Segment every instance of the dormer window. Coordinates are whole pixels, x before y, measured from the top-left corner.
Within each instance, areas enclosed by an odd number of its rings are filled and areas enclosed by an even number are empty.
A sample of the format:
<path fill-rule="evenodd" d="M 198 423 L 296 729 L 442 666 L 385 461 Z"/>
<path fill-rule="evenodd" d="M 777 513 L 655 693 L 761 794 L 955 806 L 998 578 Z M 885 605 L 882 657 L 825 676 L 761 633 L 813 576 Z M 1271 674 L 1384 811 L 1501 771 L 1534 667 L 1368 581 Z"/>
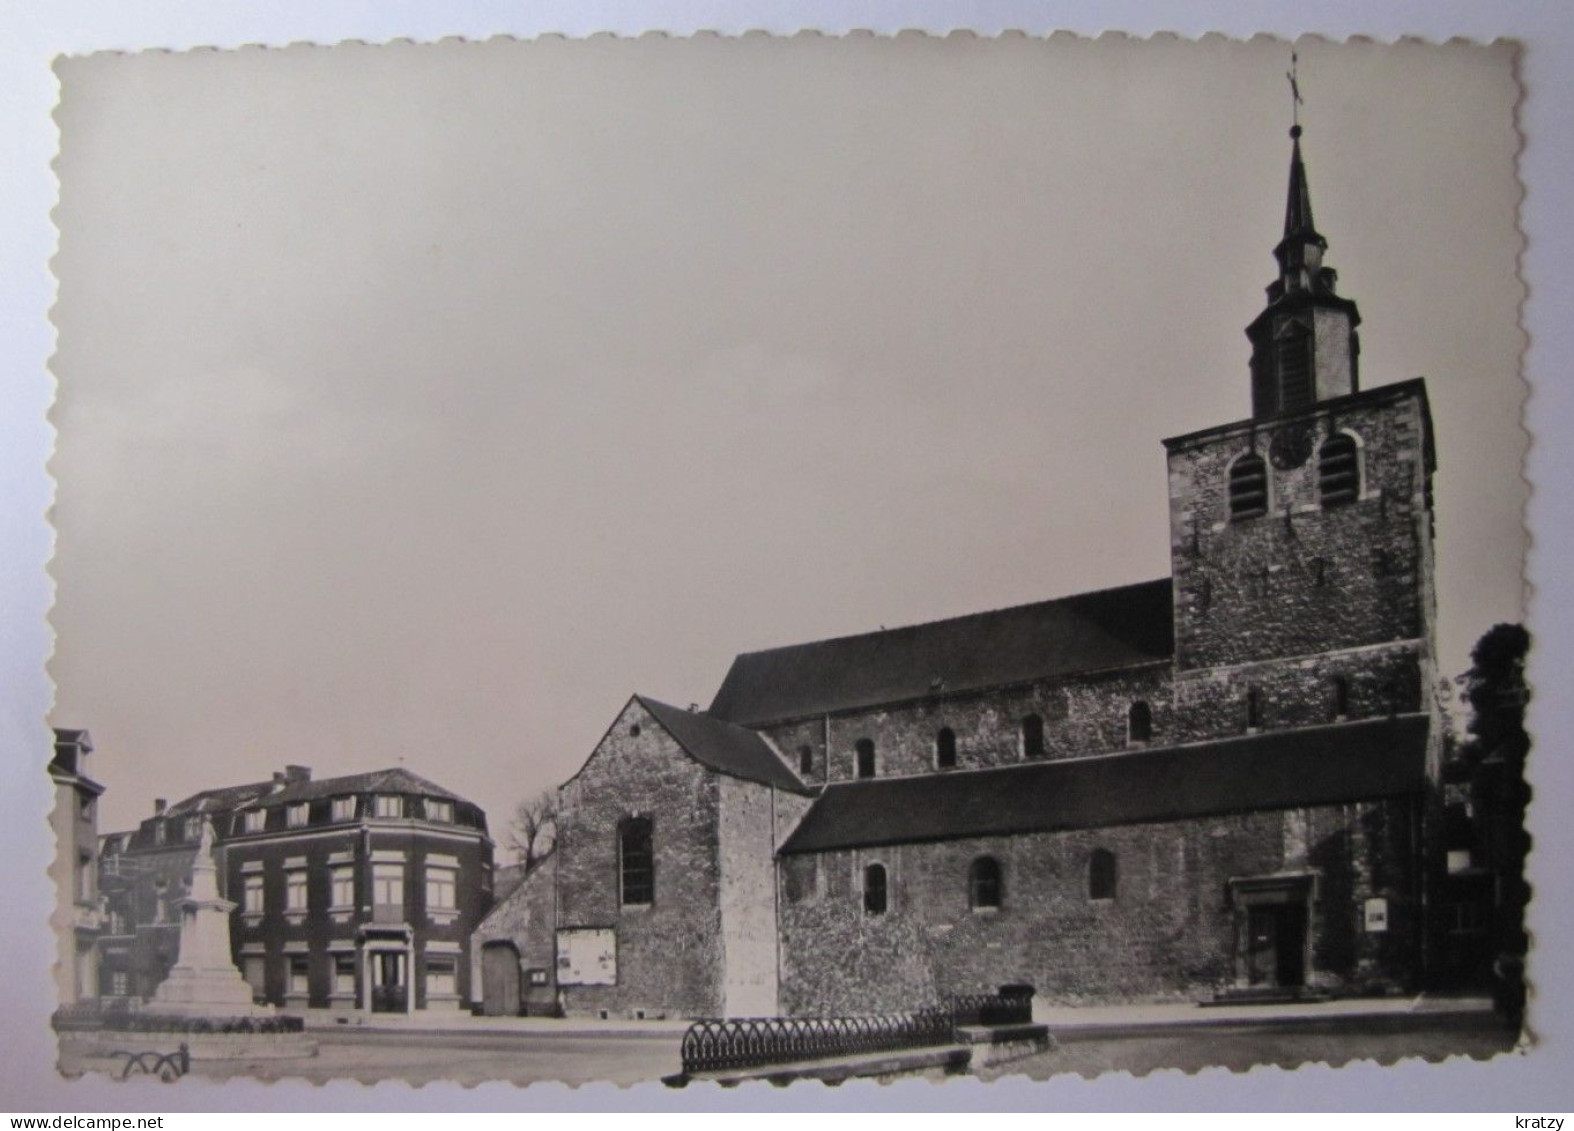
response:
<path fill-rule="evenodd" d="M 336 821 L 349 821 L 355 819 L 355 796 L 341 796 L 332 799 L 331 808 L 331 820 Z"/>
<path fill-rule="evenodd" d="M 404 801 L 403 796 L 380 794 L 375 797 L 374 808 L 375 817 L 389 819 L 398 819 L 404 817 Z"/>
<path fill-rule="evenodd" d="M 309 807 L 307 803 L 303 802 L 289 805 L 286 810 L 286 822 L 288 827 L 295 828 L 307 826 L 309 814 Z"/>
<path fill-rule="evenodd" d="M 428 799 L 426 804 L 427 818 L 431 821 L 441 823 L 453 823 L 453 806 L 450 801 L 438 799 Z"/>
<path fill-rule="evenodd" d="M 265 830 L 266 814 L 264 810 L 257 809 L 248 811 L 243 816 L 243 830 L 247 833 L 257 833 Z"/>
<path fill-rule="evenodd" d="M 201 817 L 189 817 L 184 820 L 183 833 L 184 839 L 190 841 L 199 839 L 201 835 Z"/>
<path fill-rule="evenodd" d="M 1240 521 L 1263 516 L 1268 512 L 1268 475 L 1266 461 L 1254 452 L 1248 452 L 1235 460 L 1230 467 L 1228 482 L 1229 514 L 1232 521 Z"/>
<path fill-rule="evenodd" d="M 167 835 L 166 826 L 163 820 L 155 823 L 153 829 L 155 846 L 165 844 Z"/>

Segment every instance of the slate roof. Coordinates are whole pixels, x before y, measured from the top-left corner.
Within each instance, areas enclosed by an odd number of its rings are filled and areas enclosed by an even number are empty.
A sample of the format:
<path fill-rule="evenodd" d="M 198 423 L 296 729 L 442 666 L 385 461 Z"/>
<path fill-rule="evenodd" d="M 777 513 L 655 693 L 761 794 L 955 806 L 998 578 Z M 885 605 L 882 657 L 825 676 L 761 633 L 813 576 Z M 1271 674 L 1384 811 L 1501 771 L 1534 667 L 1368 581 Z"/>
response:
<path fill-rule="evenodd" d="M 1173 657 L 1172 590 L 1170 578 L 916 625 L 738 655 L 710 706 L 709 713 L 718 718 L 755 725 L 945 693 L 1008 685 L 1061 675 L 1165 661 Z"/>
<path fill-rule="evenodd" d="M 688 753 L 703 764 L 728 775 L 805 794 L 812 793 L 760 734 L 701 712 L 682 709 L 637 695 L 637 700 Z"/>
<path fill-rule="evenodd" d="M 396 767 L 333 778 L 292 782 L 257 800 L 258 806 L 272 806 L 336 795 L 367 793 L 396 793 L 421 795 L 464 802 L 462 797 L 410 771 Z"/>
<path fill-rule="evenodd" d="M 230 810 L 264 795 L 273 787 L 272 781 L 265 781 L 218 788 L 200 791 L 167 807 L 162 815 L 168 817 L 204 813 L 216 813 Z"/>
<path fill-rule="evenodd" d="M 1343 803 L 1419 792 L 1423 788 L 1429 720 L 1424 714 L 1279 731 L 1214 742 L 1086 758 L 1030 763 L 992 769 L 833 784 L 827 787 L 783 845 L 783 854 L 927 841 L 1104 827 L 1251 811 Z"/>

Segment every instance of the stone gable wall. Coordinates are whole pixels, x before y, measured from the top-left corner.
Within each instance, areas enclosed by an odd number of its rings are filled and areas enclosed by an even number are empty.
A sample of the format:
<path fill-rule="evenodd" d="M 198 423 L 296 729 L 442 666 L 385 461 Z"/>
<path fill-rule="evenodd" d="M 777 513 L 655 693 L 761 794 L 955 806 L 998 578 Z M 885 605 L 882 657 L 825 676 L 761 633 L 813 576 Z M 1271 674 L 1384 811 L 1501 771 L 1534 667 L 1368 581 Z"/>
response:
<path fill-rule="evenodd" d="M 560 987 L 566 1015 L 628 1017 L 643 1009 L 647 1016 L 714 1016 L 722 1010 L 724 958 L 721 930 L 717 775 L 690 757 L 637 701 L 631 701 L 576 776 L 562 788 L 558 835 L 558 928 L 594 927 L 615 929 L 617 944 L 617 985 Z M 618 826 L 630 816 L 648 816 L 653 822 L 655 897 L 650 906 L 625 907 L 620 904 Z"/>

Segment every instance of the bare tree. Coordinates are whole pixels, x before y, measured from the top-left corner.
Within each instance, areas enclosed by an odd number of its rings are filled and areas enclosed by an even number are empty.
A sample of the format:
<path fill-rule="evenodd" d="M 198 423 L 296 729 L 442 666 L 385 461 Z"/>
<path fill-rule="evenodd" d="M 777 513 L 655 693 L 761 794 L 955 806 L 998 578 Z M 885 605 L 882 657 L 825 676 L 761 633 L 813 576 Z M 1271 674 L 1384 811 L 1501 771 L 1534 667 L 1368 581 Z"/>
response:
<path fill-rule="evenodd" d="M 555 840 L 558 802 L 556 789 L 549 789 L 519 802 L 510 821 L 507 846 L 517 853 L 517 859 L 527 873 L 550 852 Z"/>

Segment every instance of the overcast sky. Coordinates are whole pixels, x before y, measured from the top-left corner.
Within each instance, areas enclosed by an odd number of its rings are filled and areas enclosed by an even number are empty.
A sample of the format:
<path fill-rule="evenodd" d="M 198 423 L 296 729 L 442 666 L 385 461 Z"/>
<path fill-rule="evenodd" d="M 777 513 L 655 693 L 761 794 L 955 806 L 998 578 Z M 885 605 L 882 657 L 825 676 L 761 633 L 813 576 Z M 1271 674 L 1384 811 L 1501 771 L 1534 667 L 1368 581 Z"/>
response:
<path fill-rule="evenodd" d="M 62 63 L 56 526 L 56 723 L 93 730 L 104 829 L 125 827 L 168 798 L 306 762 L 322 777 L 400 763 L 480 802 L 500 832 L 514 801 L 572 774 L 630 693 L 706 704 L 736 652 L 944 617 L 1167 574 L 1164 438 L 1249 414 L 1246 325 L 1260 310 L 1282 224 L 1289 139 L 1288 47 L 1277 42 L 758 38 L 541 41 L 99 56 Z M 1438 569 L 1443 670 L 1459 672 L 1484 628 L 1521 617 L 1523 557 L 1513 55 L 1507 48 L 1301 44 L 1302 118 L 1314 209 L 1345 293 L 1361 304 L 1364 384 L 1427 376 L 1438 432 Z"/>

